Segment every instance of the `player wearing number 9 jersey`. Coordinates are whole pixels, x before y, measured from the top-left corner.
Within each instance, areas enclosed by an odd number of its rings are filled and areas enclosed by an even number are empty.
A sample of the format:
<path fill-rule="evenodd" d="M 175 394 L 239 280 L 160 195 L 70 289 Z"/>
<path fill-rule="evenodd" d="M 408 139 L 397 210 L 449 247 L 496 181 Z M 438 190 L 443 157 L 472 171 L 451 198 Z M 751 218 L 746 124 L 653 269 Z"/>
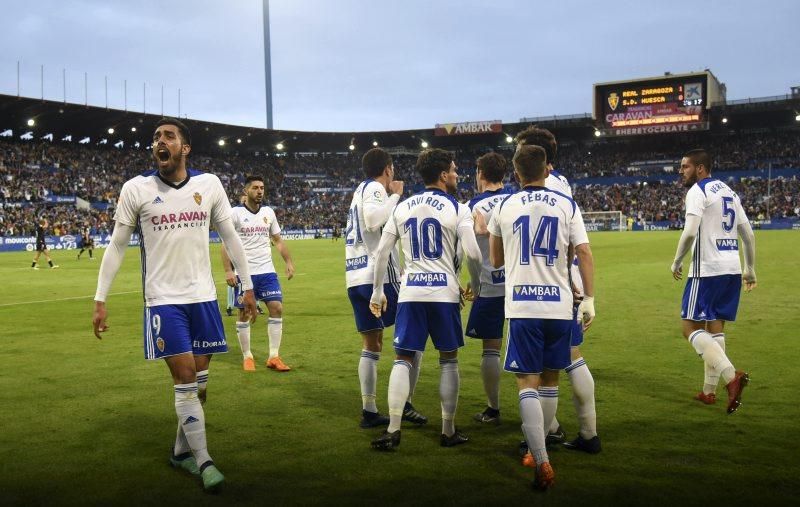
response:
<path fill-rule="evenodd" d="M 516 374 L 519 391 L 519 402 L 523 432 L 536 465 L 535 488 L 546 489 L 554 482 L 554 475 L 545 446 L 545 432 L 546 424 L 539 399 L 540 376 L 546 371 L 555 372 L 570 365 L 570 338 L 573 325 L 573 299 L 569 276 L 572 247 L 578 257 L 585 296 L 580 309 L 586 327 L 594 318 L 593 260 L 580 210 L 572 199 L 562 193 L 545 188 L 544 183 L 549 171 L 544 149 L 538 146 L 520 145 L 513 159 L 515 174 L 523 190 L 506 198 L 494 212 L 488 226 L 490 237 L 490 259 L 493 267 L 506 266 L 505 316 L 510 320 L 505 365 L 505 370 Z"/>
<path fill-rule="evenodd" d="M 748 292 L 757 285 L 754 267 L 755 253 L 754 235 L 737 194 L 724 183 L 711 177 L 712 157 L 704 150 L 691 150 L 682 158 L 680 172 L 683 185 L 689 189 L 686 196 L 686 220 L 671 270 L 676 281 L 682 278 L 682 259 L 691 247 L 693 251 L 692 262 L 683 296 L 681 315 L 683 334 L 705 362 L 705 377 L 703 390 L 694 398 L 706 404 L 714 404 L 716 400 L 715 392 L 720 376 L 725 383 L 728 394 L 727 411 L 730 415 L 739 407 L 742 391 L 749 381 L 749 374 L 736 370 L 725 352 L 724 327 L 726 321 L 735 321 L 743 278 Z M 740 263 L 738 236 L 743 239 L 745 268 L 743 276 Z"/>
<path fill-rule="evenodd" d="M 415 166 L 427 188 L 423 191 L 405 200 L 395 208 L 385 227 L 377 251 L 370 309 L 379 316 L 386 300 L 383 292 L 385 272 L 391 250 L 400 239 L 406 264 L 399 294 L 394 343 L 397 356 L 390 376 L 388 400 L 390 420 L 388 430 L 371 444 L 382 451 L 399 445 L 402 410 L 409 388 L 409 372 L 415 351 L 423 351 L 429 335 L 440 355 L 441 374 L 440 387 L 442 414 L 441 446 L 448 447 L 467 442 L 467 437 L 455 430 L 454 419 L 458 399 L 459 377 L 456 351 L 464 345 L 461 323 L 458 251 L 460 245 L 466 256 L 473 288 L 479 286 L 481 254 L 473 230 L 473 220 L 468 207 L 457 202 L 451 194 L 456 191 L 458 177 L 452 154 L 441 149 L 431 149 L 421 153 Z"/>

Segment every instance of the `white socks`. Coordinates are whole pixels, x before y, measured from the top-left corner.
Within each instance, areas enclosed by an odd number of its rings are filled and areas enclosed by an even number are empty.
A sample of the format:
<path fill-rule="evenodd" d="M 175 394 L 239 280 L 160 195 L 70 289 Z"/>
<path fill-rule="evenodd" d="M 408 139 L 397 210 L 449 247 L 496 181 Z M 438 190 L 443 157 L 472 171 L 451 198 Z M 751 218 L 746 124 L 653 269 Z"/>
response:
<path fill-rule="evenodd" d="M 381 353 L 362 350 L 358 368 L 358 373 L 361 387 L 362 405 L 362 409 L 366 411 L 375 413 L 377 412 L 376 399 L 377 369 Z"/>
<path fill-rule="evenodd" d="M 559 386 L 540 386 L 538 389 L 539 400 L 543 416 L 543 427 L 549 430 L 551 427 L 557 411 L 559 390 Z"/>
<path fill-rule="evenodd" d="M 529 388 L 526 388 L 519 391 L 519 404 L 522 421 L 522 430 L 525 436 L 530 452 L 533 454 L 537 466 L 549 461 L 549 457 L 545 448 L 545 438 L 542 409 L 537 390 Z"/>
<path fill-rule="evenodd" d="M 580 427 L 580 435 L 587 440 L 597 436 L 595 402 L 595 386 L 593 378 L 582 356 L 572 363 L 566 370 L 571 383 L 573 394 L 573 400 Z"/>
<path fill-rule="evenodd" d="M 176 441 L 175 455 L 179 454 L 178 446 L 184 447 L 183 441 L 179 442 L 181 430 L 184 436 L 185 441 L 193 454 L 198 465 L 201 466 L 212 459 L 207 450 L 204 415 L 203 409 L 198 397 L 198 383 L 174 384 L 175 400 L 175 408 L 178 419 L 179 429 Z"/>
<path fill-rule="evenodd" d="M 269 359 L 271 359 L 278 356 L 282 337 L 282 318 L 273 318 L 268 318 L 267 328 L 269 340 Z"/>
<path fill-rule="evenodd" d="M 413 397 L 420 373 L 423 354 L 423 352 L 416 351 L 414 356 L 409 373 L 410 377 L 410 386 L 409 393 L 407 401 L 411 403 L 411 398 Z"/>
<path fill-rule="evenodd" d="M 715 394 L 719 381 L 719 372 L 716 371 L 707 364 L 704 364 L 704 374 L 705 372 L 703 391 L 704 394 Z M 724 333 L 719 333 L 711 336 L 724 352 L 725 350 L 725 337 Z"/>
<path fill-rule="evenodd" d="M 696 330 L 688 338 L 690 343 L 708 366 L 718 373 L 725 384 L 729 383 L 735 376 L 735 369 L 723 350 L 711 334 L 703 330 Z"/>
<path fill-rule="evenodd" d="M 251 352 L 250 341 L 250 322 L 238 322 L 238 320 L 236 324 L 237 336 L 244 359 L 245 358 L 252 358 L 253 356 Z"/>
<path fill-rule="evenodd" d="M 209 375 L 209 370 L 207 369 L 202 371 L 198 371 L 196 374 L 198 392 L 202 399 L 202 397 L 205 392 L 207 388 L 208 379 Z"/>
<path fill-rule="evenodd" d="M 439 359 L 441 372 L 439 389 L 441 405 L 442 421 L 442 434 L 449 437 L 455 433 L 454 419 L 457 407 L 460 383 L 460 379 L 457 359 Z"/>
<path fill-rule="evenodd" d="M 490 408 L 498 410 L 499 406 L 500 377 L 501 367 L 500 350 L 487 349 L 483 351 L 480 368 L 485 392 L 487 396 L 487 404 Z"/>
<path fill-rule="evenodd" d="M 390 422 L 387 431 L 391 433 L 400 429 L 404 407 L 409 395 L 410 387 L 410 371 L 412 367 L 410 363 L 402 360 L 395 360 L 393 366 L 390 376 L 388 392 L 388 407 Z"/>

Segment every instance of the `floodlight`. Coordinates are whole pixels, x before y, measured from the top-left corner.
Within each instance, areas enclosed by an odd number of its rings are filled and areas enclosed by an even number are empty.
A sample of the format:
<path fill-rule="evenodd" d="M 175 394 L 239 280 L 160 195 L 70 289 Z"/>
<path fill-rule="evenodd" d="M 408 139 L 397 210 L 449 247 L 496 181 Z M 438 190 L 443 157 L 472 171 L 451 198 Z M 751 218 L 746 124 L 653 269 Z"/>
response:
<path fill-rule="evenodd" d="M 136 132 L 137 130 L 137 129 L 135 126 L 131 128 L 131 132 Z"/>
<path fill-rule="evenodd" d="M 428 142 L 423 140 L 421 143 L 421 146 L 423 149 L 427 149 L 429 145 L 428 146 Z"/>
<path fill-rule="evenodd" d="M 34 126 L 35 124 L 35 120 L 33 119 L 28 119 L 27 121 L 27 125 L 30 127 Z"/>
<path fill-rule="evenodd" d="M 276 148 L 279 151 L 284 149 L 284 147 L 283 143 L 277 143 Z"/>
<path fill-rule="evenodd" d="M 373 141 L 372 145 L 374 146 L 372 147 L 376 147 L 378 146 L 378 142 L 377 141 Z M 800 118 L 800 116 L 798 117 L 799 118 Z M 800 121 L 800 120 L 797 120 L 799 121 Z"/>
<path fill-rule="evenodd" d="M 354 144 L 350 144 L 348 148 L 350 151 L 354 151 L 355 150 L 355 146 Z"/>
<path fill-rule="evenodd" d="M 507 135 L 505 139 L 507 143 L 511 143 L 513 142 L 513 138 L 509 135 Z"/>
<path fill-rule="evenodd" d="M 225 141 L 224 139 L 220 139 L 218 142 L 218 145 L 221 147 L 225 145 Z"/>
<path fill-rule="evenodd" d="M 800 122 L 800 114 L 799 114 L 795 116 L 795 121 Z"/>
<path fill-rule="evenodd" d="M 727 124 L 728 123 L 728 119 L 727 117 L 723 117 L 721 121 L 722 121 L 723 124 Z"/>
<path fill-rule="evenodd" d="M 115 131 L 114 128 L 110 128 L 107 130 L 108 134 L 114 134 Z"/>
<path fill-rule="evenodd" d="M 237 138 L 237 141 L 236 139 L 237 144 L 241 144 L 242 143 L 242 139 L 241 138 Z"/>
<path fill-rule="evenodd" d="M 596 137 L 600 137 L 602 134 L 600 130 L 595 130 L 594 132 L 594 136 Z"/>

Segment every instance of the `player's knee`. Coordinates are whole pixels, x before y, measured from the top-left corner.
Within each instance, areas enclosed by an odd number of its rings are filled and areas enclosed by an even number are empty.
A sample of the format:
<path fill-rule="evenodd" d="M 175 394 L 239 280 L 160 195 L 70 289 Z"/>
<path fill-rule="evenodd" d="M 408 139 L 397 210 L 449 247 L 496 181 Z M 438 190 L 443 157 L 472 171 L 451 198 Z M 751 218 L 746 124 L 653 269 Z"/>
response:
<path fill-rule="evenodd" d="M 362 334 L 363 344 L 364 349 L 373 352 L 382 352 L 382 331 L 373 331 Z"/>
<path fill-rule="evenodd" d="M 440 351 L 439 353 L 440 359 L 446 360 L 457 359 L 457 350 L 452 350 L 454 351 Z"/>
<path fill-rule="evenodd" d="M 582 358 L 582 355 L 580 350 L 578 346 L 570 347 L 570 351 L 571 361 L 574 362 Z"/>
<path fill-rule="evenodd" d="M 266 304 L 269 312 L 269 316 L 273 318 L 282 318 L 282 303 L 277 301 L 272 301 Z"/>
<path fill-rule="evenodd" d="M 502 346 L 502 339 L 490 339 L 488 340 L 483 340 L 483 351 L 491 350 L 500 351 Z"/>
<path fill-rule="evenodd" d="M 551 387 L 558 385 L 559 374 L 559 370 L 555 370 L 545 369 L 541 375 L 541 385 Z"/>

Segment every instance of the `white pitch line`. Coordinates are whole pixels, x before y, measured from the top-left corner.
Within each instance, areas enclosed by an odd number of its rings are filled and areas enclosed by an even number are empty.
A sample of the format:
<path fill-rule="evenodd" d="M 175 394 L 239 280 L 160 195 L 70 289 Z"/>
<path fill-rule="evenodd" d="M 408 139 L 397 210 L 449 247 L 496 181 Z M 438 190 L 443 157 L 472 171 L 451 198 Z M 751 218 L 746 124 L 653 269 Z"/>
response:
<path fill-rule="evenodd" d="M 34 304 L 56 302 L 74 300 L 86 299 L 95 297 L 93 295 L 89 295 L 87 296 L 79 296 L 53 299 L 21 302 L 13 303 L 0 304 L 0 307 L 16 306 L 21 305 Z M 141 290 L 136 290 L 134 291 L 130 291 L 120 292 L 109 294 L 111 296 L 122 295 L 136 293 L 141 293 Z"/>

